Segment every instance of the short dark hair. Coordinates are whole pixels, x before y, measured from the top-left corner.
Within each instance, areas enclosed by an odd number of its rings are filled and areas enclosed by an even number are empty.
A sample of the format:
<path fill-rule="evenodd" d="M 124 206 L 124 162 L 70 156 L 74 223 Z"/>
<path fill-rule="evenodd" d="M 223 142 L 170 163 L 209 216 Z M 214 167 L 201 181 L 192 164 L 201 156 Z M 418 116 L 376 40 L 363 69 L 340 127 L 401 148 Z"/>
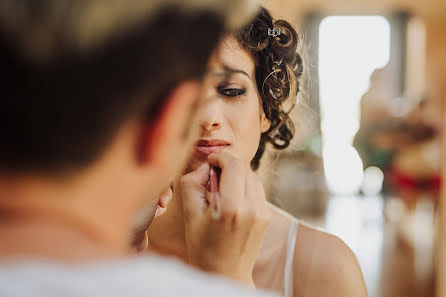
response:
<path fill-rule="evenodd" d="M 4 76 L 1 89 L 0 110 L 0 173 L 7 174 L 34 172 L 52 175 L 75 171 L 85 168 L 98 158 L 112 140 L 122 123 L 133 117 L 145 114 L 149 117 L 154 117 L 171 89 L 183 80 L 198 79 L 204 74 L 209 56 L 216 46 L 224 29 L 223 18 L 214 13 L 204 12 L 187 13 L 181 10 L 167 9 L 124 34 L 117 35 L 86 51 L 79 51 L 73 48 L 61 50 L 57 56 L 45 62 L 37 63 L 27 58 L 0 28 L 0 62 Z"/>

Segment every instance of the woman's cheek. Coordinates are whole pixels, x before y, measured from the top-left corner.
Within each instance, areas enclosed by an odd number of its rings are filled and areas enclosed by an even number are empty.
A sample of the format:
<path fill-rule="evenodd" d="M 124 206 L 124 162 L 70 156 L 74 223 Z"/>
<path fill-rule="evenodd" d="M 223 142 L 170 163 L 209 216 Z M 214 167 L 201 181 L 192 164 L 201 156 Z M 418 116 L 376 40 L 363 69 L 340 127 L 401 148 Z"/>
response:
<path fill-rule="evenodd" d="M 245 113 L 237 112 L 239 120 L 235 127 L 238 140 L 241 147 L 241 158 L 249 164 L 257 151 L 261 135 L 260 131 L 259 110 L 252 105 L 249 109 L 245 110 Z"/>

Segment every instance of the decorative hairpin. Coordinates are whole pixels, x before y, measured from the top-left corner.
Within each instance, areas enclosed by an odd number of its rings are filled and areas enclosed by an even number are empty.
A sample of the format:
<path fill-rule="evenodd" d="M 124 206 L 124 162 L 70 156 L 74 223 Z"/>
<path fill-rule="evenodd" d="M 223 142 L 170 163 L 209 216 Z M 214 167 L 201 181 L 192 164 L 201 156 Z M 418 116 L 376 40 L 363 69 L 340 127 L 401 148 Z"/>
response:
<path fill-rule="evenodd" d="M 283 60 L 284 59 L 279 59 L 281 60 L 273 60 L 273 64 L 275 64 L 279 66 L 282 64 Z"/>
<path fill-rule="evenodd" d="M 281 28 L 274 28 L 272 29 L 268 28 L 268 35 L 274 37 L 280 36 L 282 32 L 281 33 Z"/>

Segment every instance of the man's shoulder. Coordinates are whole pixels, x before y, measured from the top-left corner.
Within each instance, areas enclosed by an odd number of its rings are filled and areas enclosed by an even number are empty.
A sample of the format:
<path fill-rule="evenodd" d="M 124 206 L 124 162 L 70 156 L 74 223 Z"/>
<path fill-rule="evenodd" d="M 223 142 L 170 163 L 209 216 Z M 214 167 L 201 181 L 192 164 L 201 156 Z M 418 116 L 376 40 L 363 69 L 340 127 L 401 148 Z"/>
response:
<path fill-rule="evenodd" d="M 2 264 L 0 270 L 0 295 L 29 296 L 50 296 L 54 294 L 60 296 L 65 292 L 72 296 L 138 296 L 189 296 L 193 297 L 224 296 L 273 296 L 266 293 L 260 292 L 254 293 L 253 291 L 216 276 L 202 273 L 177 261 L 158 257 L 152 256 L 148 257 L 138 257 L 122 261 L 106 262 L 84 265 L 68 266 L 39 262 L 14 262 Z"/>

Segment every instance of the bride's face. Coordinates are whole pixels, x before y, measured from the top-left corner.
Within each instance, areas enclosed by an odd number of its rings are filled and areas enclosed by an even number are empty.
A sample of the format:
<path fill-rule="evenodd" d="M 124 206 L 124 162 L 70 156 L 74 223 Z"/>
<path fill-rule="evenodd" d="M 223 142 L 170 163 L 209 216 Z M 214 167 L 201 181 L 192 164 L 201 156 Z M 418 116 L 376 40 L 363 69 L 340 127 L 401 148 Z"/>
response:
<path fill-rule="evenodd" d="M 200 139 L 197 143 L 188 167 L 188 172 L 197 168 L 203 163 L 207 161 L 207 156 L 214 152 L 224 150 L 243 160 L 249 165 L 257 150 L 261 134 L 269 129 L 270 123 L 265 117 L 255 79 L 255 68 L 254 61 L 250 55 L 240 47 L 235 38 L 227 37 L 221 44 L 211 60 L 208 83 L 205 84 L 204 93 L 205 102 L 199 115 L 198 121 L 201 130 Z M 225 71 L 229 70 L 233 74 L 225 78 Z"/>

